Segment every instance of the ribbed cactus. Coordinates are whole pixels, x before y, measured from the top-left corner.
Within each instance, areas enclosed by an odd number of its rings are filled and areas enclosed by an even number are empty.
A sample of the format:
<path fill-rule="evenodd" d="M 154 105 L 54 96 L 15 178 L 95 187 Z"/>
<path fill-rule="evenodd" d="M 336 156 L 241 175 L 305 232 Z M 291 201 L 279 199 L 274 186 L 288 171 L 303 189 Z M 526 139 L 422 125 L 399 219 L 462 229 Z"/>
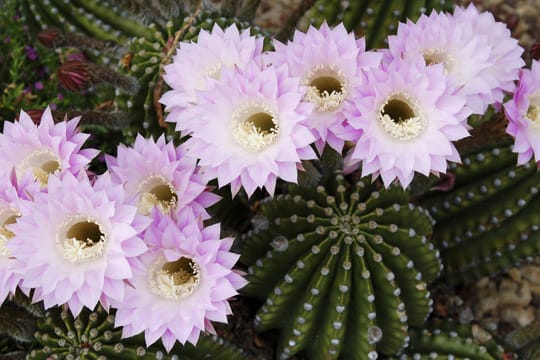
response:
<path fill-rule="evenodd" d="M 409 347 L 400 355 L 394 359 L 405 360 L 451 359 L 488 360 L 503 360 L 504 349 L 494 340 L 490 334 L 476 325 L 471 326 L 456 324 L 450 322 L 432 321 L 422 328 L 411 330 L 411 341 Z"/>
<path fill-rule="evenodd" d="M 129 1 L 90 0 L 92 1 L 76 0 L 67 1 L 59 0 L 21 0 L 21 9 L 28 22 L 40 29 L 51 27 L 57 27 L 65 31 L 82 33 L 103 40 L 110 40 L 120 44 L 124 43 L 127 39 L 134 36 L 141 37 L 151 37 L 152 33 L 145 25 L 140 22 L 136 14 L 125 7 L 118 5 Z"/>
<path fill-rule="evenodd" d="M 432 228 L 432 219 L 424 210 L 409 203 L 407 194 L 398 187 L 380 191 L 365 178 L 350 184 L 339 170 L 315 187 L 290 186 L 288 194 L 262 200 L 255 228 L 245 235 L 241 260 L 249 266 L 248 286 L 243 290 L 246 294 L 267 299 L 255 318 L 258 331 L 281 328 L 278 350 L 280 358 L 287 358 L 305 348 L 309 359 L 336 359 L 340 356 L 347 359 L 376 359 L 379 353 L 395 354 L 408 342 L 407 325 L 421 325 L 430 312 L 432 303 L 427 286 L 438 274 L 440 269 L 439 254 L 429 241 Z"/>
<path fill-rule="evenodd" d="M 410 0 L 402 1 L 380 0 L 318 0 L 309 12 L 304 16 L 304 27 L 309 23 L 318 26 L 324 21 L 332 25 L 342 22 L 349 31 L 354 31 L 360 35 L 365 35 L 368 48 L 384 46 L 384 40 L 388 34 L 394 33 L 397 28 L 398 22 L 408 19 L 415 20 L 423 13 L 429 13 L 432 9 L 443 10 L 451 10 L 453 5 L 453 0 Z"/>
<path fill-rule="evenodd" d="M 529 163 L 524 166 L 516 167 L 516 157 L 509 146 L 501 146 L 473 153 L 463 158 L 463 164 L 450 167 L 455 179 L 454 189 L 448 192 L 435 192 L 421 201 L 422 206 L 428 209 L 437 222 L 435 227 L 433 240 L 441 251 L 441 255 L 445 268 L 445 280 L 453 284 L 467 282 L 482 276 L 487 276 L 540 254 L 540 203 L 538 194 L 540 177 L 533 162 Z"/>
<path fill-rule="evenodd" d="M 39 321 L 35 337 L 41 348 L 32 350 L 27 359 L 83 359 L 115 360 L 126 359 L 167 359 L 171 360 L 180 359 L 192 360 L 209 358 L 219 360 L 240 360 L 244 358 L 243 354 L 231 346 L 226 344 L 221 340 L 206 336 L 201 336 L 196 347 L 189 345 L 184 346 L 176 345 L 168 355 L 158 344 L 146 348 L 143 335 L 130 338 L 121 339 L 121 328 L 114 328 L 114 314 L 107 312 L 99 305 L 94 311 L 84 310 L 75 319 L 70 313 L 59 308 L 50 309 L 43 320 Z"/>

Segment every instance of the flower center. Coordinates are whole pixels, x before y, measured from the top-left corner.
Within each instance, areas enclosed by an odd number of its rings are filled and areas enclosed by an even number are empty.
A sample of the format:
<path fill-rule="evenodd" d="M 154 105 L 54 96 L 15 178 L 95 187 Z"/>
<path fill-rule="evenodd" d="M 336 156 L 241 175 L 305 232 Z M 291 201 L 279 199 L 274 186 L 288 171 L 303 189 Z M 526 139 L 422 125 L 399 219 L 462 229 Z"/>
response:
<path fill-rule="evenodd" d="M 150 273 L 150 282 L 152 290 L 158 295 L 168 299 L 180 299 L 189 295 L 196 289 L 200 282 L 200 266 L 191 258 L 182 256 L 177 261 L 168 262 L 163 258 L 157 261 Z"/>
<path fill-rule="evenodd" d="M 0 210 L 0 257 L 10 257 L 11 253 L 10 249 L 6 246 L 7 242 L 15 235 L 13 232 L 6 228 L 6 224 L 7 225 L 15 223 L 20 215 L 20 213 L 12 208 L 8 207 Z"/>
<path fill-rule="evenodd" d="M 426 49 L 421 52 L 423 56 L 427 65 L 438 64 L 443 64 L 445 74 L 451 73 L 454 69 L 456 64 L 456 59 L 446 51 L 443 49 L 437 48 L 432 49 Z"/>
<path fill-rule="evenodd" d="M 525 116 L 531 123 L 534 128 L 540 128 L 540 93 L 534 93 L 529 99 L 529 106 L 527 112 Z"/>
<path fill-rule="evenodd" d="M 81 215 L 74 216 L 65 223 L 61 225 L 57 235 L 57 247 L 65 259 L 73 263 L 80 263 L 94 260 L 101 256 L 104 250 L 105 243 L 107 239 L 103 227 L 96 221 L 89 217 L 85 217 Z"/>
<path fill-rule="evenodd" d="M 425 117 L 422 112 L 419 105 L 415 99 L 406 93 L 402 92 L 397 92 L 389 95 L 379 109 L 378 119 L 384 131 L 394 138 L 401 140 L 409 140 L 417 137 L 423 131 L 426 126 L 426 122 Z"/>
<path fill-rule="evenodd" d="M 42 188 L 47 186 L 49 174 L 54 174 L 61 171 L 61 163 L 55 153 L 48 149 L 41 150 L 37 150 L 30 153 L 16 168 L 17 175 L 21 178 L 27 170 L 31 169 L 36 180 L 40 183 Z"/>
<path fill-rule="evenodd" d="M 173 186 L 166 178 L 161 175 L 154 175 L 145 179 L 139 186 L 137 191 L 140 195 L 138 207 L 141 214 L 145 215 L 149 214 L 156 205 L 160 211 L 165 214 L 169 212 L 172 209 L 176 208 L 178 201 L 178 197 Z"/>
<path fill-rule="evenodd" d="M 338 108 L 345 98 L 347 91 L 347 83 L 344 73 L 333 65 L 318 65 L 309 71 L 304 78 L 303 84 L 308 87 L 305 99 L 315 105 L 315 110 L 318 112 L 323 112 L 332 111 Z"/>
<path fill-rule="evenodd" d="M 259 103 L 248 103 L 241 106 L 232 113 L 232 134 L 235 141 L 244 148 L 252 152 L 258 152 L 263 150 L 275 142 L 279 132 L 279 127 L 276 113 L 268 106 Z"/>

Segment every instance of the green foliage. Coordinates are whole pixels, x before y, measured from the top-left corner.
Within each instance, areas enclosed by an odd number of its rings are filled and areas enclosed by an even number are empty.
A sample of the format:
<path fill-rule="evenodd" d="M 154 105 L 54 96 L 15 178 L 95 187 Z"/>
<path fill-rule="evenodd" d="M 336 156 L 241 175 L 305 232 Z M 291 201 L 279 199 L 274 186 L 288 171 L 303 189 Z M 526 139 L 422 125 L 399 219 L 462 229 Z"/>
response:
<path fill-rule="evenodd" d="M 36 43 L 33 34 L 30 30 L 27 23 L 19 16 L 16 0 L 8 0 L 2 3 L 2 11 L 0 11 L 0 122 L 6 120 L 12 121 L 21 109 L 42 109 L 50 104 L 54 107 L 72 106 L 86 106 L 88 100 L 78 94 L 69 94 L 58 88 L 58 83 L 54 72 L 59 60 L 59 54 Z"/>
<path fill-rule="evenodd" d="M 401 360 L 405 360 L 409 359 L 413 360 L 446 359 L 493 360 L 502 360 L 504 351 L 502 347 L 495 341 L 489 333 L 475 325 L 471 326 L 456 324 L 451 322 L 431 321 L 421 328 L 410 331 L 411 337 L 411 341 L 408 348 L 398 357 Z"/>
<path fill-rule="evenodd" d="M 288 193 L 264 200 L 261 204 L 259 217 L 264 216 L 266 222 L 258 221 L 258 227 L 245 236 L 241 259 L 249 268 L 249 283 L 243 291 L 248 295 L 267 299 L 256 317 L 256 327 L 262 331 L 274 328 L 281 328 L 278 355 L 285 358 L 305 349 L 309 359 L 336 359 L 340 356 L 347 359 L 373 358 L 378 353 L 395 354 L 407 343 L 407 325 L 421 325 L 431 310 L 431 300 L 427 285 L 438 275 L 440 268 L 438 253 L 428 240 L 432 230 L 432 219 L 424 210 L 409 203 L 407 194 L 398 187 L 378 190 L 367 178 L 350 184 L 340 172 L 324 176 L 320 184 L 314 187 L 290 186 Z"/>
<path fill-rule="evenodd" d="M 361 36 L 366 36 L 366 43 L 368 48 L 380 47 L 384 46 L 384 41 L 387 35 L 394 33 L 397 28 L 397 23 L 408 19 L 415 20 L 423 13 L 429 13 L 432 9 L 441 10 L 451 10 L 453 5 L 453 0 L 408 0 L 404 1 L 382 0 L 318 0 L 312 8 L 304 17 L 304 28 L 310 23 L 317 27 L 325 21 L 332 26 L 342 22 L 349 31 L 353 31 Z"/>
<path fill-rule="evenodd" d="M 243 360 L 243 354 L 233 347 L 216 338 L 202 335 L 196 347 L 192 345 L 182 346 L 178 344 L 168 353 L 161 348 L 161 344 L 155 344 L 147 349 L 143 335 L 133 337 L 122 339 L 120 328 L 114 328 L 114 313 L 107 313 L 99 304 L 93 312 L 84 308 L 75 319 L 70 312 L 57 307 L 48 310 L 44 319 L 38 322 L 38 330 L 34 335 L 41 347 L 31 351 L 28 358 L 45 360 L 52 359 L 97 359 L 101 360 L 112 359 L 155 359 L 172 360 L 177 359 L 194 360 L 211 358 L 217 360 Z"/>
<path fill-rule="evenodd" d="M 468 282 L 482 276 L 488 276 L 537 255 L 540 249 L 540 202 L 538 196 L 538 185 L 540 177 L 533 162 L 516 168 L 516 157 L 509 146 L 501 146 L 473 153 L 463 158 L 463 164 L 451 167 L 451 171 L 455 176 L 455 187 L 449 192 L 434 192 L 421 201 L 422 206 L 426 207 L 437 221 L 434 231 L 433 240 L 441 250 L 441 256 L 445 267 L 444 280 L 452 284 Z"/>

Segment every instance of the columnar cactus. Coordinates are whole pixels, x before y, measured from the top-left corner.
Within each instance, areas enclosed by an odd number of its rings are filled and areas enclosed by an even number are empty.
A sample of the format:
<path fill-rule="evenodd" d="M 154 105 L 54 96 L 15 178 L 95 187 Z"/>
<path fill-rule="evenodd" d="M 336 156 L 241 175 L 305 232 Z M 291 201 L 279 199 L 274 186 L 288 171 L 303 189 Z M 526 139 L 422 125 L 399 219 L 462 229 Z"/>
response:
<path fill-rule="evenodd" d="M 340 355 L 348 359 L 377 359 L 378 353 L 395 354 L 408 342 L 407 325 L 421 325 L 432 309 L 428 283 L 438 275 L 441 266 L 438 253 L 430 242 L 432 219 L 424 210 L 409 203 L 407 194 L 399 188 L 379 189 L 366 178 L 350 184 L 339 170 L 316 187 L 290 186 L 288 194 L 265 199 L 261 204 L 256 227 L 245 235 L 241 261 L 249 265 L 249 285 L 243 290 L 246 294 L 267 299 L 256 317 L 256 327 L 262 331 L 273 328 L 282 329 L 278 349 L 280 358 L 287 358 L 303 349 L 307 351 L 310 359 L 337 359 Z"/>
<path fill-rule="evenodd" d="M 455 178 L 454 188 L 449 192 L 434 192 L 420 203 L 428 209 L 437 222 L 435 227 L 433 240 L 441 250 L 441 255 L 445 268 L 445 279 L 453 284 L 470 281 L 482 276 L 486 276 L 538 255 L 540 248 L 539 216 L 538 186 L 540 175 L 532 162 L 520 167 L 515 167 L 516 157 L 506 145 L 476 152 L 464 157 L 462 165 L 453 165 L 452 173 Z"/>
<path fill-rule="evenodd" d="M 123 7 L 117 5 L 118 1 L 99 0 L 85 1 L 75 0 L 71 1 L 49 0 L 45 2 L 34 0 L 21 0 L 21 8 L 28 22 L 35 25 L 39 29 L 51 27 L 58 27 L 65 31 L 82 33 L 103 40 L 111 40 L 120 44 L 130 37 L 150 37 L 153 33 L 137 20 L 137 15 Z"/>
<path fill-rule="evenodd" d="M 433 321 L 421 328 L 410 331 L 411 337 L 411 341 L 409 346 L 403 353 L 396 357 L 396 359 L 404 360 L 453 359 L 485 360 L 503 360 L 504 349 L 494 340 L 490 334 L 476 325 L 470 326 L 455 324 L 451 322 Z"/>
<path fill-rule="evenodd" d="M 333 0 L 318 0 L 310 11 L 307 12 L 304 18 L 304 23 L 310 23 L 318 27 L 324 20 L 332 25 L 342 22 L 349 31 L 354 31 L 362 35 L 367 35 L 366 44 L 368 48 L 384 45 L 383 41 L 389 33 L 394 33 L 397 28 L 397 22 L 409 19 L 414 20 L 419 17 L 422 13 L 429 13 L 432 9 L 443 10 L 451 10 L 454 2 L 450 0 L 438 0 L 434 1 L 428 0 L 386 1 L 355 0 L 351 1 Z"/>
<path fill-rule="evenodd" d="M 121 339 L 121 329 L 114 327 L 114 314 L 107 312 L 99 305 L 94 311 L 84 310 L 75 319 L 69 311 L 58 308 L 51 309 L 47 312 L 44 319 L 38 322 L 38 330 L 34 335 L 41 348 L 32 350 L 27 359 L 97 359 L 101 360 L 112 359 L 201 359 L 210 358 L 218 360 L 239 360 L 244 358 L 243 354 L 231 346 L 227 345 L 221 340 L 206 336 L 200 338 L 196 348 L 192 345 L 183 346 L 177 345 L 168 355 L 164 349 L 157 346 L 145 347 L 143 336 Z"/>

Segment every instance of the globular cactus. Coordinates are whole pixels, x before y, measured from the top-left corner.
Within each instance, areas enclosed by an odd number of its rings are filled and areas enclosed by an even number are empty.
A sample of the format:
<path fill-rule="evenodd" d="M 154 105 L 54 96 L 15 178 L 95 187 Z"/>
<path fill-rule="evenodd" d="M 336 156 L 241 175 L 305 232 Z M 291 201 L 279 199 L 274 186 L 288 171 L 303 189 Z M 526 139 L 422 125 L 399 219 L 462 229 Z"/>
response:
<path fill-rule="evenodd" d="M 411 338 L 409 347 L 401 354 L 391 359 L 408 360 L 419 360 L 442 359 L 455 360 L 459 359 L 480 360 L 498 360 L 507 359 L 504 357 L 505 352 L 502 346 L 497 343 L 490 334 L 476 325 L 462 325 L 450 322 L 432 321 L 427 323 L 423 328 L 410 330 Z"/>
<path fill-rule="evenodd" d="M 427 286 L 438 274 L 441 266 L 437 252 L 429 240 L 432 229 L 432 219 L 424 210 L 409 203 L 407 194 L 401 188 L 379 189 L 368 179 L 362 179 L 351 184 L 338 169 L 328 176 L 324 176 L 319 185 L 312 187 L 291 185 L 287 194 L 265 199 L 261 202 L 259 214 L 255 217 L 257 226 L 244 237 L 241 261 L 249 266 L 249 283 L 243 291 L 246 295 L 267 299 L 254 320 L 259 331 L 277 328 L 281 330 L 278 352 L 283 359 L 305 349 L 309 359 L 377 359 L 378 353 L 395 354 L 408 342 L 407 325 L 421 325 L 430 312 L 432 301 Z"/>
<path fill-rule="evenodd" d="M 433 240 L 441 251 L 441 257 L 445 266 L 444 280 L 452 284 L 457 284 L 471 281 L 482 276 L 488 276 L 525 260 L 529 260 L 540 253 L 540 210 L 539 187 L 540 175 L 532 162 L 516 168 L 516 156 L 512 152 L 510 146 L 500 146 L 474 152 L 463 158 L 461 165 L 451 165 L 450 172 L 455 184 L 451 192 L 431 192 L 420 203 L 428 209 L 436 221 Z"/>
<path fill-rule="evenodd" d="M 157 344 L 146 348 L 143 335 L 121 339 L 121 328 L 114 328 L 114 312 L 107 313 L 99 304 L 93 312 L 85 309 L 75 318 L 67 311 L 57 308 L 53 308 L 46 312 L 45 318 L 38 323 L 38 330 L 35 334 L 35 339 L 42 347 L 32 350 L 26 359 L 48 360 L 53 359 L 96 359 L 100 360 L 143 359 L 152 359 L 175 360 L 179 359 L 194 360 L 200 359 L 233 360 L 241 360 L 245 357 L 240 351 L 221 340 L 204 335 L 200 337 L 196 347 L 192 345 L 182 346 L 178 344 L 168 353 Z"/>
<path fill-rule="evenodd" d="M 429 13 L 432 9 L 441 10 L 451 10 L 453 6 L 453 0 L 410 0 L 404 1 L 376 0 L 318 0 L 309 12 L 307 12 L 304 18 L 304 28 L 308 22 L 318 27 L 324 20 L 332 25 L 342 22 L 349 31 L 353 31 L 362 36 L 366 36 L 366 44 L 368 48 L 384 46 L 384 41 L 387 35 L 396 32 L 398 21 L 404 21 L 408 19 L 415 20 L 423 13 Z"/>

